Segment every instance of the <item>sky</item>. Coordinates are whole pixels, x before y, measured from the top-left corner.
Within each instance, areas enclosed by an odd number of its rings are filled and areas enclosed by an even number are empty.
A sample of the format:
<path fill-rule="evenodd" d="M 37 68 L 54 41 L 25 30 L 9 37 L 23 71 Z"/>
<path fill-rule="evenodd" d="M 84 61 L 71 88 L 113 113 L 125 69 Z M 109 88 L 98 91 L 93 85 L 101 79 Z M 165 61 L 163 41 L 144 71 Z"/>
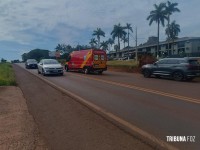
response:
<path fill-rule="evenodd" d="M 146 42 L 149 36 L 157 36 L 157 26 L 156 22 L 149 26 L 149 22 L 146 19 L 152 9 L 154 10 L 153 4 L 158 4 L 162 2 L 166 2 L 166 0 L 0 0 L 0 59 L 3 58 L 9 61 L 17 59 L 21 59 L 21 55 L 37 48 L 53 51 L 58 44 L 70 44 L 71 46 L 82 45 L 88 45 L 92 36 L 93 31 L 100 27 L 105 33 L 105 38 L 101 38 L 101 42 L 111 38 L 110 32 L 111 33 L 113 26 L 119 23 L 124 27 L 129 22 L 134 30 L 130 38 L 130 46 L 135 46 L 135 30 L 137 26 L 138 40 L 138 44 Z M 181 32 L 179 33 L 179 37 L 200 37 L 200 8 L 199 10 L 200 0 L 171 0 L 171 2 L 178 2 L 178 8 L 182 11 L 179 13 L 175 13 L 171 16 L 171 20 L 176 20 L 176 23 L 180 25 Z M 165 28 L 161 27 L 160 36 L 160 40 L 163 41 L 166 39 Z"/>

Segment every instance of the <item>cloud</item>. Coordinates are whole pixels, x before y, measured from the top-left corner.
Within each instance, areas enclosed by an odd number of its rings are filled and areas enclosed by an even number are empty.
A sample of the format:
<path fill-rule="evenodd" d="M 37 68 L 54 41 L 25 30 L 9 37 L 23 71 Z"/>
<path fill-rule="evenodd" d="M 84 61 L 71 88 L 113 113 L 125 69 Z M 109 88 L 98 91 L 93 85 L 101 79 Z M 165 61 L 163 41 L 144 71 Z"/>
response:
<path fill-rule="evenodd" d="M 103 40 L 110 37 L 110 33 L 113 29 L 113 25 L 121 23 L 121 25 L 125 25 L 130 22 L 134 30 L 137 26 L 139 42 L 144 42 L 152 35 L 156 36 L 157 32 L 157 26 L 154 22 L 150 27 L 146 19 L 150 11 L 154 9 L 153 4 L 162 2 L 166 2 L 166 0 L 72 0 L 22 0 L 6 0 L 0 2 L 0 39 L 1 43 L 5 42 L 12 42 L 19 46 L 13 46 L 13 50 L 15 47 L 28 48 L 37 48 L 54 49 L 58 43 L 64 43 L 73 45 L 75 43 L 80 43 L 85 45 L 89 43 L 90 38 L 92 38 L 92 32 L 98 27 L 102 28 L 102 30 L 106 31 L 106 36 Z M 175 19 L 178 24 L 180 24 L 181 30 L 180 36 L 200 36 L 200 30 L 197 29 L 200 25 L 199 7 L 200 1 L 198 0 L 189 1 L 185 0 L 180 0 L 178 6 L 182 13 L 177 13 L 173 14 L 172 19 Z M 161 40 L 166 38 L 164 31 L 164 28 L 161 28 Z M 135 45 L 134 38 L 132 38 L 132 42 L 129 44 Z M 132 36 L 135 36 L 135 31 Z"/>

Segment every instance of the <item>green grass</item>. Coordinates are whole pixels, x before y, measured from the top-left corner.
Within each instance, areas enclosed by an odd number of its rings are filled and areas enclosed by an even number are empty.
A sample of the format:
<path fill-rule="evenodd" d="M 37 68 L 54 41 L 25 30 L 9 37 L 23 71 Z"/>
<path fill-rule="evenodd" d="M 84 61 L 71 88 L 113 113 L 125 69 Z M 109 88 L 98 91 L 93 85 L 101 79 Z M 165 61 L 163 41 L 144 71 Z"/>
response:
<path fill-rule="evenodd" d="M 137 62 L 133 60 L 128 61 L 118 60 L 114 60 L 112 61 L 107 61 L 107 65 L 113 67 L 123 67 L 134 68 L 138 66 Z"/>
<path fill-rule="evenodd" d="M 15 87 L 16 83 L 14 72 L 12 67 L 10 63 L 0 63 L 0 86 L 12 86 L 14 85 Z"/>

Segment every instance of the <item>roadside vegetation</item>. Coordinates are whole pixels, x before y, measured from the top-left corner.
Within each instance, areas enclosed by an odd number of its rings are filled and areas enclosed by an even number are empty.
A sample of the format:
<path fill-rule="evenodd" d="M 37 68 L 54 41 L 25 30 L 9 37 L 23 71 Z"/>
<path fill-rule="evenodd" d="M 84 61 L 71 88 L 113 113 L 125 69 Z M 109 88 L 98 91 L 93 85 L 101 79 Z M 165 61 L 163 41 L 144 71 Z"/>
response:
<path fill-rule="evenodd" d="M 117 66 L 122 67 L 137 67 L 138 65 L 136 61 L 134 60 L 127 61 L 119 60 L 111 60 L 113 61 L 108 61 L 107 64 L 109 66 L 113 66 L 113 67 Z"/>
<path fill-rule="evenodd" d="M 0 63 L 0 86 L 14 86 L 18 85 L 16 83 L 14 72 L 11 64 L 9 63 Z"/>
<path fill-rule="evenodd" d="M 110 61 L 107 61 L 108 70 L 115 70 L 127 72 L 139 72 L 140 68 L 139 70 L 138 63 L 134 60 L 125 61 L 123 60 L 114 60 Z"/>

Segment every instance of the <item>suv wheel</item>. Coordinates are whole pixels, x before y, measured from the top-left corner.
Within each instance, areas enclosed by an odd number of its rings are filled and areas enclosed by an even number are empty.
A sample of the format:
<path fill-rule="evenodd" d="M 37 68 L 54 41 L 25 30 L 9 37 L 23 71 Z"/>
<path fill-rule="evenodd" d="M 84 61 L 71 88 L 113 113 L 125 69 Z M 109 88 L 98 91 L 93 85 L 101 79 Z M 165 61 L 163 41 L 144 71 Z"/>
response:
<path fill-rule="evenodd" d="M 143 75 L 146 79 L 147 78 L 151 76 L 151 74 L 150 70 L 146 69 L 143 71 Z"/>
<path fill-rule="evenodd" d="M 177 71 L 173 73 L 173 79 L 177 81 L 182 81 L 184 77 L 184 75 L 181 71 Z"/>
<path fill-rule="evenodd" d="M 102 71 L 98 71 L 98 74 L 102 74 L 104 72 Z"/>
<path fill-rule="evenodd" d="M 195 77 L 191 77 L 186 79 L 188 81 L 192 81 L 194 78 Z"/>
<path fill-rule="evenodd" d="M 160 78 L 162 76 L 158 75 L 155 75 L 156 78 Z"/>

